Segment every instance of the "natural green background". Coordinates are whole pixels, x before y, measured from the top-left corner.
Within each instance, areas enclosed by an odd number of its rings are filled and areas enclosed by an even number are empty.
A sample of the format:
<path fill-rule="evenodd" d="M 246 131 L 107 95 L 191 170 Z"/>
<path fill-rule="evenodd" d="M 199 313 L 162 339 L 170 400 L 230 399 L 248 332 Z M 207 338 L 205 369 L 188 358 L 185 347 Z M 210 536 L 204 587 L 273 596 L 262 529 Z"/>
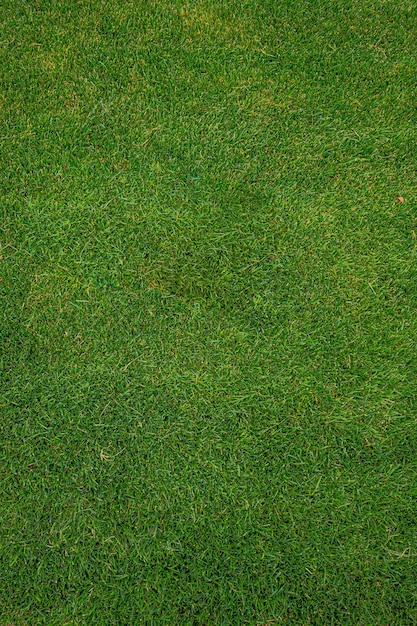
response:
<path fill-rule="evenodd" d="M 176 625 L 404 625 L 417 623 L 417 272 L 417 113 L 417 5 L 395 0 L 2 0 L 0 4 L 0 265 L 1 450 L 0 623 L 8 626 L 117 624 Z"/>

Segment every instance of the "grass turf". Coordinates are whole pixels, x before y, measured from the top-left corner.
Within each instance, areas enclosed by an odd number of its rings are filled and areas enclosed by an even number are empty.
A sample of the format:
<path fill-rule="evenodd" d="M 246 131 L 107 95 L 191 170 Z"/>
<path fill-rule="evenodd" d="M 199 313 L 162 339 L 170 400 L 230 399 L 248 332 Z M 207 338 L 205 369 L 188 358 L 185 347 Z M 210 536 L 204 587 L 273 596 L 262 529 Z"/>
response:
<path fill-rule="evenodd" d="M 17 625 L 54 624 L 344 624 L 411 624 L 417 621 L 416 236 L 416 5 L 385 0 L 301 0 L 91 1 L 2 0 L 0 29 L 1 203 L 1 533 L 0 623 Z"/>

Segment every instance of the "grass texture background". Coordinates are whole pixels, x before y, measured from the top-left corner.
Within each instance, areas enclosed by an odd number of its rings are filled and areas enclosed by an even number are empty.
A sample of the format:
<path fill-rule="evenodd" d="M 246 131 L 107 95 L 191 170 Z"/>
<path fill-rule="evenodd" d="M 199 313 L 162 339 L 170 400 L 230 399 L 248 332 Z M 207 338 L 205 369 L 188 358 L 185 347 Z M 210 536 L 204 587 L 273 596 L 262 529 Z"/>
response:
<path fill-rule="evenodd" d="M 0 455 L 1 461 L 0 624 L 17 626 L 102 624 L 327 625 L 408 625 L 417 621 L 416 235 L 417 231 L 416 5 L 388 0 L 195 0 L 13 0 L 0 2 L 0 269 Z"/>

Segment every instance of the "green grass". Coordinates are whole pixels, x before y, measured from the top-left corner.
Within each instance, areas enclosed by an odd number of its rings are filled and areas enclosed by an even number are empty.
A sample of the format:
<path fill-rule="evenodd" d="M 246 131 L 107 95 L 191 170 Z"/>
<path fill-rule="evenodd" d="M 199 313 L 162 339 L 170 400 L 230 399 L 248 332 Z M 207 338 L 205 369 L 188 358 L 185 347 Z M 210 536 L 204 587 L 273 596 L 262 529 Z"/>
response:
<path fill-rule="evenodd" d="M 0 268 L 0 439 L 1 445 L 0 624 L 12 626 L 104 624 L 235 625 L 404 625 L 417 623 L 417 271 L 416 5 L 388 0 L 171 0 L 2 0 L 0 10 Z"/>

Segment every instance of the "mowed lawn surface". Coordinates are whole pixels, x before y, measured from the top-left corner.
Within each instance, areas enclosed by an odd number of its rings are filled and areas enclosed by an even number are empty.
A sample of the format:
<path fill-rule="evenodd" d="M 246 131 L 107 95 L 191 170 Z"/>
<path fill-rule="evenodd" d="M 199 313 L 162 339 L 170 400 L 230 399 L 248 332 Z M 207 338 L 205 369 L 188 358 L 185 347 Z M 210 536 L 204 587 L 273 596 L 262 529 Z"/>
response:
<path fill-rule="evenodd" d="M 417 316 L 416 248 L 417 244 L 416 5 L 388 0 L 195 0 L 62 0 L 2 0 L 0 9 L 1 381 L 0 624 L 13 626 L 106 624 L 231 625 L 409 625 L 417 622 Z"/>

